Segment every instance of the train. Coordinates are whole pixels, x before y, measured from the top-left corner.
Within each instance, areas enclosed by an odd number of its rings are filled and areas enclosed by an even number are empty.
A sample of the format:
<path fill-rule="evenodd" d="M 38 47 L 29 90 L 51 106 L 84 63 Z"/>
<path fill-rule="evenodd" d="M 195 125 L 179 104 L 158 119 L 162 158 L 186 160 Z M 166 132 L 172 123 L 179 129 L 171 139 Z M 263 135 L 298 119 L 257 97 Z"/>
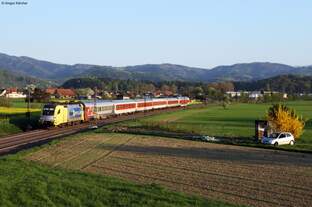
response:
<path fill-rule="evenodd" d="M 139 99 L 117 100 L 99 100 L 93 101 L 89 100 L 66 102 L 67 103 L 54 102 L 48 103 L 44 105 L 42 111 L 41 116 L 39 121 L 42 127 L 60 127 L 69 125 L 73 125 L 94 120 L 101 119 L 105 119 L 114 116 L 129 114 L 142 111 L 146 111 L 176 107 L 185 107 L 190 103 L 190 99 L 187 97 L 175 97 L 171 98 L 151 98 Z"/>

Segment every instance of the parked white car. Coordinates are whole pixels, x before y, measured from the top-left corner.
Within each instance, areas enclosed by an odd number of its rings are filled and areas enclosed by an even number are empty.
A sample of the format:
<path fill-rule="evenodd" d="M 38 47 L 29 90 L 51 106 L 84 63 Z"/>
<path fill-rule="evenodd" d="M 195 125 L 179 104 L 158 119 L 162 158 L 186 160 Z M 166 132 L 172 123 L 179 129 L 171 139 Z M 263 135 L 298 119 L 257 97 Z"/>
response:
<path fill-rule="evenodd" d="M 291 133 L 287 132 L 281 132 L 279 133 L 273 133 L 269 136 L 267 137 L 263 137 L 262 139 L 262 143 L 264 144 L 268 144 L 276 146 L 281 145 L 287 145 L 285 144 L 293 145 L 295 144 L 295 140 L 293 135 Z"/>

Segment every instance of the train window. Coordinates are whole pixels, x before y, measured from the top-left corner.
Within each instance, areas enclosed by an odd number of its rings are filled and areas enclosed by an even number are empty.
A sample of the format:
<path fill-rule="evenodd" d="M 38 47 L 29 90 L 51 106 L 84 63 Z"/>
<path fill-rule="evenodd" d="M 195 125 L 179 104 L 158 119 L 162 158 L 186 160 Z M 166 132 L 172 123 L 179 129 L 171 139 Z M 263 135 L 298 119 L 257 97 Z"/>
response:
<path fill-rule="evenodd" d="M 111 106 L 108 106 L 104 107 L 104 110 L 111 110 L 113 108 Z"/>

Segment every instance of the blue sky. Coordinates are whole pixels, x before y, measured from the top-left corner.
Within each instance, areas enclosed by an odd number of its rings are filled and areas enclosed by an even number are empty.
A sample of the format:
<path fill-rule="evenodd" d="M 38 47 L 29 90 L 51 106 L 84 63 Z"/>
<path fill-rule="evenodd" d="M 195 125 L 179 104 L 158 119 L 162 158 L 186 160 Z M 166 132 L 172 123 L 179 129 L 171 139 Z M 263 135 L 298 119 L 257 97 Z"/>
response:
<path fill-rule="evenodd" d="M 25 55 L 54 62 L 71 64 L 78 63 L 84 63 L 119 66 L 152 63 L 170 63 L 209 68 L 219 65 L 225 65 L 244 62 L 265 61 L 276 62 L 294 65 L 312 65 L 312 0 L 306 0 L 144 0 L 95 0 L 91 1 L 69 0 L 53 0 L 48 1 L 38 0 L 23 0 L 29 3 L 25 6 L 16 6 L 0 5 L 0 52 L 16 55 Z"/>

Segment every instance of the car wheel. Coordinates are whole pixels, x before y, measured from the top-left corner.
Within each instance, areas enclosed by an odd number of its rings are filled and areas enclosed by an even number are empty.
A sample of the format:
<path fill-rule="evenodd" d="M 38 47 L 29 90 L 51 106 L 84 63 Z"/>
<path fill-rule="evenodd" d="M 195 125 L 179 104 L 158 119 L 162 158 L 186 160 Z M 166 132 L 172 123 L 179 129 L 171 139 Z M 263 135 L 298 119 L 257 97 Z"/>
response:
<path fill-rule="evenodd" d="M 278 142 L 275 142 L 274 145 L 276 148 L 278 146 Z"/>
<path fill-rule="evenodd" d="M 294 145 L 294 141 L 292 139 L 289 144 L 292 145 Z"/>

